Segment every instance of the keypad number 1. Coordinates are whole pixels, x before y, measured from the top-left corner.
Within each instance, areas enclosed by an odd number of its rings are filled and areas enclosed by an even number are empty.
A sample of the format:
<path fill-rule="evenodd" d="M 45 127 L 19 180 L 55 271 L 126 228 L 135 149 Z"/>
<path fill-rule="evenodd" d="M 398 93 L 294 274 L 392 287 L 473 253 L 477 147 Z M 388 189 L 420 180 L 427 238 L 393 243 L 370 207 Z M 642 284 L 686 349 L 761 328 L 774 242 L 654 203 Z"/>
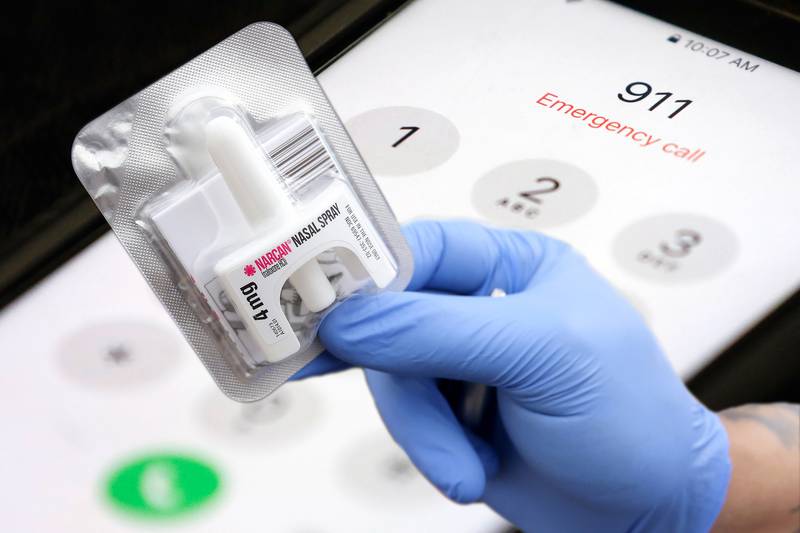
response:
<path fill-rule="evenodd" d="M 402 131 L 406 131 L 408 132 L 402 135 L 397 141 L 392 144 L 392 148 L 397 148 L 401 144 L 408 139 L 418 131 L 421 129 L 415 126 L 404 126 L 399 128 Z"/>

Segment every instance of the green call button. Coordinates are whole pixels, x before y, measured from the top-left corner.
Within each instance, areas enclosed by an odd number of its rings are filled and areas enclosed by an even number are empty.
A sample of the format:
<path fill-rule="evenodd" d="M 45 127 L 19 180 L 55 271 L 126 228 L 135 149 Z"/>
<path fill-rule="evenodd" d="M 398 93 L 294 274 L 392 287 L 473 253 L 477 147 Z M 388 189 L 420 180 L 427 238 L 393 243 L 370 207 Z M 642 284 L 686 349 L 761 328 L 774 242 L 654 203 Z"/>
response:
<path fill-rule="evenodd" d="M 188 514 L 204 506 L 217 494 L 220 488 L 220 477 L 211 466 L 195 458 L 183 455 L 165 453 L 141 456 L 123 465 L 111 474 L 106 485 L 106 494 L 113 506 L 125 512 L 149 519 L 171 518 Z"/>

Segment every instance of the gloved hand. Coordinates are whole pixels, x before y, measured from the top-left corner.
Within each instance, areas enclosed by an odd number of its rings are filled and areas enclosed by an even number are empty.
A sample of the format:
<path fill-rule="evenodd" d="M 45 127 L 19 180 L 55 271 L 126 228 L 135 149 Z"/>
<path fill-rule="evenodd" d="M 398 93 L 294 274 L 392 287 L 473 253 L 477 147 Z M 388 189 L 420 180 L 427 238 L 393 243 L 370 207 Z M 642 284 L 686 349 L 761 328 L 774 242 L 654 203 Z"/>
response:
<path fill-rule="evenodd" d="M 407 292 L 354 297 L 333 310 L 321 324 L 320 337 L 331 354 L 350 364 L 366 367 L 369 386 L 388 430 L 426 477 L 450 498 L 462 502 L 482 500 L 523 530 L 541 532 L 655 531 L 688 532 L 709 530 L 722 505 L 730 473 L 727 437 L 716 415 L 698 403 L 675 374 L 640 316 L 581 256 L 563 243 L 536 233 L 495 230 L 468 222 L 425 222 L 408 225 L 406 235 L 415 257 L 415 274 Z M 454 414 L 435 377 L 490 385 L 496 388 L 496 422 L 483 439 L 465 427 Z M 328 356 L 317 364 L 323 368 L 337 364 Z M 488 297 L 495 288 L 506 292 L 506 297 Z"/>

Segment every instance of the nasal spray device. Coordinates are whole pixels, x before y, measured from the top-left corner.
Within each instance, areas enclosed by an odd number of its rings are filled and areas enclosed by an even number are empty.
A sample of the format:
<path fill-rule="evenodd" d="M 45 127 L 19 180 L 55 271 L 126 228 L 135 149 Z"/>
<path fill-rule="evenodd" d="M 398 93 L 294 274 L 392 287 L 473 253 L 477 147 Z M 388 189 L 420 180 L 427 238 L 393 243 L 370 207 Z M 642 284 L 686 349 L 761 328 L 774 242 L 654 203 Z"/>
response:
<path fill-rule="evenodd" d="M 277 173 L 268 165 L 263 155 L 238 123 L 231 118 L 223 116 L 212 119 L 206 126 L 206 139 L 209 152 L 249 224 L 260 233 L 266 232 L 278 235 L 283 228 L 295 228 L 299 221 L 292 202 L 287 193 L 279 184 Z M 337 294 L 315 258 L 311 258 L 295 270 L 289 278 L 304 304 L 313 312 L 320 312 L 332 304 Z M 220 261 L 215 268 L 216 273 L 223 278 L 225 289 L 233 293 L 236 289 L 231 284 L 230 268 L 243 260 L 238 252 Z M 299 348 L 299 343 L 295 342 L 289 355 Z M 379 287 L 384 287 L 388 280 Z"/>
<path fill-rule="evenodd" d="M 371 239 L 375 232 L 352 194 L 336 180 L 329 180 L 322 191 L 304 205 L 297 205 L 290 199 L 289 192 L 280 185 L 279 177 L 240 122 L 228 116 L 221 116 L 208 121 L 205 130 L 208 151 L 250 226 L 258 237 L 217 262 L 213 268 L 236 311 L 270 363 L 278 362 L 296 353 L 301 346 L 285 315 L 280 310 L 279 294 L 287 277 L 303 304 L 310 312 L 319 313 L 331 306 L 337 298 L 336 291 L 316 259 L 317 255 L 327 249 L 340 248 L 357 259 L 379 289 L 385 288 L 396 275 L 395 266 L 382 258 L 386 252 Z M 254 270 L 264 278 L 257 281 Z M 280 270 L 269 269 L 284 264 Z"/>
<path fill-rule="evenodd" d="M 71 157 L 77 175 L 152 288 L 222 390 L 236 401 L 253 401 L 267 396 L 323 350 L 315 336 L 320 322 L 329 311 L 353 294 L 404 289 L 412 273 L 411 255 L 394 216 L 288 32 L 272 23 L 259 23 L 247 27 L 90 123 L 78 134 Z"/>

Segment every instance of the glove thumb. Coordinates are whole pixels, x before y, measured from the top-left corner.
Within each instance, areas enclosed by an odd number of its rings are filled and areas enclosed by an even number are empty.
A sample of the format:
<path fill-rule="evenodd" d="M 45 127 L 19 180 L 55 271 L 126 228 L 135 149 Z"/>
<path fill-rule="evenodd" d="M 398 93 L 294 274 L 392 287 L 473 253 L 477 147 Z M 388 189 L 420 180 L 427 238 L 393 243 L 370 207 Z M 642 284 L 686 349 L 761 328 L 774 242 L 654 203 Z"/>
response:
<path fill-rule="evenodd" d="M 326 348 L 338 358 L 355 365 L 404 376 L 447 378 L 498 386 L 507 366 L 505 358 L 516 352 L 512 346 L 514 339 L 504 337 L 501 326 L 505 321 L 497 318 L 504 313 L 500 300 L 495 298 L 412 292 L 399 293 L 388 292 L 375 295 L 356 296 L 344 302 L 330 313 L 321 324 L 319 335 Z"/>

